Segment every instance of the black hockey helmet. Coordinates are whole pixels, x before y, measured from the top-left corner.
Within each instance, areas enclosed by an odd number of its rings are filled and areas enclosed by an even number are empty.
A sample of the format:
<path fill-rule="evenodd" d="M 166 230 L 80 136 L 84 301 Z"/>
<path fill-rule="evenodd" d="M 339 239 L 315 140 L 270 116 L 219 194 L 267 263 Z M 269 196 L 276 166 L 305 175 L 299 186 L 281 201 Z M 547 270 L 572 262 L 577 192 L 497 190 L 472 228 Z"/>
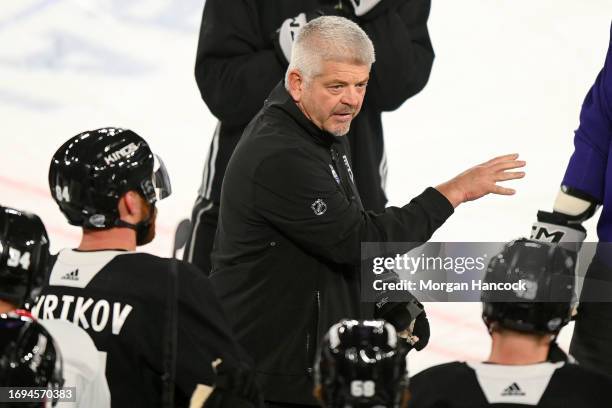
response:
<path fill-rule="evenodd" d="M 164 165 L 160 158 L 153 154 L 146 141 L 132 130 L 108 127 L 81 133 L 71 138 L 58 149 L 52 159 L 49 171 L 49 183 L 52 196 L 68 220 L 70 224 L 92 229 L 102 229 L 125 225 L 120 222 L 118 210 L 118 202 L 122 195 L 131 190 L 139 192 L 151 205 L 171 194 L 171 188 L 169 178 Z"/>
<path fill-rule="evenodd" d="M 503 291 L 487 290 L 480 293 L 483 304 L 483 319 L 489 330 L 494 322 L 502 327 L 522 332 L 544 334 L 548 333 L 555 334 L 570 321 L 575 295 L 574 291 L 575 285 L 574 262 L 571 256 L 560 246 L 528 239 L 519 239 L 506 244 L 502 252 L 490 261 L 484 280 L 485 283 L 515 283 L 521 280 L 525 283 L 524 290 Z"/>
<path fill-rule="evenodd" d="M 53 338 L 45 328 L 31 318 L 22 315 L 12 314 L 1 314 L 0 319 L 0 387 L 28 387 L 45 388 L 53 390 L 60 389 L 64 384 L 62 360 L 60 350 Z M 30 406 L 40 406 L 39 402 Z"/>
<path fill-rule="evenodd" d="M 409 349 L 397 335 L 393 326 L 381 320 L 344 320 L 331 327 L 320 347 L 315 366 L 315 394 L 327 408 L 398 407 L 407 399 L 408 373 L 406 358 Z"/>
<path fill-rule="evenodd" d="M 10 302 L 20 308 L 25 307 L 36 298 L 45 280 L 49 264 L 49 239 L 45 228 L 39 217 L 33 214 L 5 207 L 0 206 L 0 299 Z"/>

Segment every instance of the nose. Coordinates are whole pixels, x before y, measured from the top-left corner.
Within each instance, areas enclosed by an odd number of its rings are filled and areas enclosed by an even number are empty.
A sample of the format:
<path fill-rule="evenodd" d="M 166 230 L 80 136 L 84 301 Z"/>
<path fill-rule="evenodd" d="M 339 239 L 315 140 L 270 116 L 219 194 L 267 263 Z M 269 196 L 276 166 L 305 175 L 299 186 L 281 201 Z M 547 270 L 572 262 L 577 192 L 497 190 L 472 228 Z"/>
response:
<path fill-rule="evenodd" d="M 358 106 L 361 98 L 361 96 L 358 90 L 355 86 L 347 86 L 344 91 L 342 100 L 341 102 L 347 105 L 354 107 Z"/>

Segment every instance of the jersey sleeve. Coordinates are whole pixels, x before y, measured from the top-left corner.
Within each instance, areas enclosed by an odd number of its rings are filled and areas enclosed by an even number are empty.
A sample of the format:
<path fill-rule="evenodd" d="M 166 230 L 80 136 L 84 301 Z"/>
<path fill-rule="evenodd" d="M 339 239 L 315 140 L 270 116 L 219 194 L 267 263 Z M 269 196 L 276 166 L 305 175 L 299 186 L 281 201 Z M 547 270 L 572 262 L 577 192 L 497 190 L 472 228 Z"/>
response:
<path fill-rule="evenodd" d="M 204 9 L 198 44 L 195 68 L 196 81 L 202 97 L 213 115 L 227 126 L 245 126 L 261 108 L 266 97 L 283 76 L 285 70 L 278 58 L 273 47 L 263 43 L 262 38 L 268 33 L 262 33 L 259 25 L 258 12 L 255 2 L 236 0 L 206 0 Z"/>
<path fill-rule="evenodd" d="M 428 80 L 433 66 L 434 54 L 428 31 L 427 25 L 431 4 L 431 0 L 383 0 L 383 2 L 372 11 L 373 17 L 359 22 L 374 44 L 376 55 L 376 62 L 373 66 L 366 96 L 367 104 L 380 111 L 391 111 L 396 109 L 400 106 L 409 98 L 421 91 L 425 86 Z M 385 2 L 393 4 L 377 14 L 376 8 L 383 6 Z"/>
<path fill-rule="evenodd" d="M 181 388 L 186 395 L 191 395 L 197 384 L 213 385 L 215 380 L 215 375 L 211 365 L 214 360 L 221 359 L 230 366 L 236 366 L 238 362 L 249 363 L 247 355 L 237 343 L 231 331 L 229 324 L 218 300 L 207 277 L 193 266 L 181 262 L 179 269 L 178 326 L 178 333 L 176 379 L 177 386 Z"/>
<path fill-rule="evenodd" d="M 85 330 L 66 320 L 52 319 L 39 321 L 49 332 L 59 345 L 63 361 L 64 387 L 74 387 L 75 397 L 75 402 L 58 402 L 57 407 L 73 407 L 106 408 L 110 407 L 111 401 L 109 388 L 106 376 L 106 353 L 97 350 L 93 341 Z"/>
<path fill-rule="evenodd" d="M 456 361 L 427 368 L 414 376 L 410 380 L 409 388 L 411 397 L 409 404 L 410 408 L 427 408 L 454 407 L 459 398 L 461 402 L 460 406 L 465 407 L 484 407 L 489 405 L 473 370 L 464 363 Z"/>
<path fill-rule="evenodd" d="M 562 183 L 589 195 L 598 202 L 602 202 L 606 183 L 605 177 L 612 136 L 612 28 L 611 30 L 610 45 L 604 66 L 588 93 L 583 103 L 580 115 L 580 124 L 575 133 L 574 142 L 575 149 L 571 157 Z"/>
<path fill-rule="evenodd" d="M 435 386 L 436 382 L 425 373 L 421 373 L 410 379 L 410 407 L 415 408 L 432 408 L 437 406 L 438 401 L 437 397 L 440 393 L 436 392 Z"/>
<path fill-rule="evenodd" d="M 349 200 L 343 192 L 326 164 L 310 156 L 303 150 L 295 147 L 262 161 L 255 174 L 255 204 L 259 213 L 271 224 L 307 251 L 333 262 L 360 265 L 360 242 L 423 242 L 429 239 L 433 233 L 454 211 L 447 199 L 431 187 L 404 207 L 389 207 L 383 213 L 363 212 L 355 200 Z"/>
<path fill-rule="evenodd" d="M 97 370 L 93 377 L 89 378 L 81 378 L 76 387 L 77 397 L 79 402 L 78 407 L 86 408 L 107 408 L 111 406 L 110 393 L 105 375 L 104 364 L 102 364 L 100 370 Z M 59 404 L 57 405 L 60 407 L 63 405 Z"/>

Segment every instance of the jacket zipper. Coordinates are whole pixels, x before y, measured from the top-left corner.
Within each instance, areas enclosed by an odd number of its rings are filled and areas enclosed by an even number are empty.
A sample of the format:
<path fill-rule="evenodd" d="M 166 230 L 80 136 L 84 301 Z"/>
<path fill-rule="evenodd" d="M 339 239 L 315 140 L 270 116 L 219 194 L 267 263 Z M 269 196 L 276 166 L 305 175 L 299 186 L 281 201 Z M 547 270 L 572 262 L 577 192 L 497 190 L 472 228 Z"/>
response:
<path fill-rule="evenodd" d="M 351 200 L 353 199 L 353 195 L 351 187 L 346 185 L 347 181 L 345 176 L 344 178 L 344 171 L 338 163 L 339 159 L 339 155 L 337 151 L 331 146 L 330 151 L 331 157 L 334 169 L 337 173 L 340 180 L 340 183 L 345 194 L 348 199 Z"/>
<path fill-rule="evenodd" d="M 317 322 L 316 328 L 316 332 L 315 333 L 317 337 L 318 340 L 319 336 L 319 331 L 318 331 L 320 320 L 320 308 L 321 310 L 320 303 L 320 291 L 317 290 L 316 292 L 317 306 L 317 311 L 316 309 L 317 315 L 316 313 L 317 318 L 316 322 Z"/>
<path fill-rule="evenodd" d="M 316 315 L 315 328 L 314 332 L 315 336 L 314 341 L 311 337 L 311 333 L 309 332 L 307 333 L 306 342 L 306 355 L 309 360 L 308 362 L 308 366 L 307 370 L 309 374 L 312 374 L 313 372 L 314 361 L 316 356 L 311 356 L 311 351 L 312 347 L 311 342 L 316 342 L 319 338 L 319 332 L 318 330 L 320 318 L 320 291 L 317 290 L 315 293 L 316 301 Z"/>

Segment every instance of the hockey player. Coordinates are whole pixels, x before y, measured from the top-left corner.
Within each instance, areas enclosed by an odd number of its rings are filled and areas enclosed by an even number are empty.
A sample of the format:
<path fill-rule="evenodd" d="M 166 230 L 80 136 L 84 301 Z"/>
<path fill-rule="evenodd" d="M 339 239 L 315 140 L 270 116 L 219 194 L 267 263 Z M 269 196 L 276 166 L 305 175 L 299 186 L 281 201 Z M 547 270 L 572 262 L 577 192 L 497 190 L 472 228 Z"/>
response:
<path fill-rule="evenodd" d="M 5 314 L 0 314 L 0 387 L 8 387 L 14 392 L 25 387 L 32 387 L 48 389 L 52 394 L 52 399 L 43 398 L 56 407 L 60 393 L 65 383 L 62 362 L 62 355 L 56 342 L 45 328 L 30 318 L 17 315 L 9 316 Z M 42 403 L 36 402 L 29 403 L 18 401 L 22 398 L 17 395 L 8 393 L 7 398 L 14 397 L 14 406 L 25 407 L 40 407 Z M 89 405 L 79 405 L 82 406 L 100 406 L 93 403 Z M 57 398 L 53 397 L 54 392 Z"/>
<path fill-rule="evenodd" d="M 0 314 L 16 309 L 29 309 L 40 290 L 45 278 L 48 267 L 49 257 L 49 242 L 46 230 L 40 218 L 36 215 L 10 208 L 0 206 Z"/>
<path fill-rule="evenodd" d="M 206 277 L 192 265 L 147 254 L 134 252 L 136 247 L 150 242 L 155 234 L 156 202 L 171 193 L 168 175 L 160 158 L 153 154 L 145 140 L 129 129 L 105 128 L 84 132 L 71 138 L 59 148 L 52 159 L 49 172 L 49 182 L 53 197 L 70 224 L 82 227 L 82 239 L 77 249 L 61 250 L 56 257 L 45 288 L 35 308 L 40 318 L 68 320 L 85 329 L 99 349 L 107 354 L 106 373 L 111 393 L 112 405 L 122 407 L 187 405 L 197 384 L 215 384 L 212 361 L 220 357 L 229 369 L 240 366 L 240 351 L 231 334 L 222 311 Z"/>
<path fill-rule="evenodd" d="M 325 408 L 373 408 L 377 407 L 394 408 L 406 407 L 408 399 L 408 370 L 406 357 L 409 350 L 407 343 L 397 335 L 393 326 L 380 320 L 361 321 L 345 320 L 332 326 L 321 345 L 315 366 L 315 385 L 314 394 Z"/>
<path fill-rule="evenodd" d="M 508 244 L 500 254 L 491 260 L 484 279 L 485 282 L 516 282 L 522 279 L 527 281 L 527 290 L 514 292 L 487 291 L 482 293 L 483 309 L 483 319 L 492 338 L 492 346 L 489 359 L 482 363 L 454 362 L 433 367 L 418 374 L 410 380 L 411 408 L 444 407 L 483 407 L 494 406 L 513 407 L 536 406 L 546 408 L 551 407 L 610 407 L 611 379 L 602 374 L 568 362 L 566 358 L 559 361 L 549 361 L 551 350 L 559 352 L 555 340 L 561 328 L 570 321 L 574 291 L 574 264 L 571 256 L 561 247 L 531 240 L 521 239 Z"/>
<path fill-rule="evenodd" d="M 39 292 L 46 276 L 50 256 L 49 251 L 49 241 L 45 227 L 38 216 L 25 212 L 0 206 L 0 248 L 3 248 L 0 258 L 0 313 L 13 314 L 16 319 L 24 315 L 24 323 L 30 316 L 28 310 Z M 49 320 L 40 323 L 54 339 L 62 348 L 64 383 L 64 387 L 74 387 L 76 394 L 75 398 L 76 406 L 101 408 L 110 406 L 110 395 L 105 376 L 104 354 L 98 352 L 89 336 L 81 329 L 71 323 L 63 321 Z M 15 326 L 7 322 L 4 328 Z"/>
<path fill-rule="evenodd" d="M 543 211 L 538 212 L 538 222 L 532 226 L 532 239 L 559 243 L 574 253 L 578 252 L 587 234 L 581 224 L 595 214 L 597 207 L 601 205 L 602 209 L 597 228 L 599 242 L 596 253 L 587 271 L 570 348 L 570 352 L 582 365 L 601 370 L 612 376 L 612 281 L 612 31 L 611 27 L 610 44 L 604 66 L 585 98 L 580 115 L 580 124 L 574 136 L 575 150 L 569 161 L 552 213 Z"/>
<path fill-rule="evenodd" d="M 55 401 L 53 406 L 61 407 L 110 408 L 110 395 L 104 372 L 104 355 L 97 350 L 86 332 L 69 322 L 57 320 L 41 321 L 37 322 L 30 316 L 20 311 L 0 315 L 0 350 L 3 350 L 0 359 L 0 386 L 11 386 L 12 388 L 29 387 L 48 388 L 59 391 L 63 389 L 63 399 L 71 401 Z M 43 362 L 38 364 L 29 364 L 32 360 Z"/>
<path fill-rule="evenodd" d="M 341 15 L 357 22 L 372 39 L 376 48 L 377 64 L 373 67 L 371 84 L 360 116 L 355 119 L 348 136 L 354 167 L 355 182 L 366 210 L 382 211 L 387 201 L 384 190 L 387 169 L 381 115 L 385 111 L 392 111 L 421 90 L 427 82 L 433 64 L 434 54 L 427 27 L 431 0 L 245 0 L 241 1 L 207 0 L 204 8 L 196 58 L 195 77 L 204 102 L 219 121 L 212 138 L 202 177 L 202 182 L 192 214 L 193 233 L 185 251 L 185 259 L 197 265 L 207 274 L 211 268 L 210 256 L 218 220 L 222 181 L 230 158 L 245 128 L 261 107 L 271 91 L 282 79 L 291 56 L 292 44 L 301 27 L 313 18 L 323 15 Z"/>

